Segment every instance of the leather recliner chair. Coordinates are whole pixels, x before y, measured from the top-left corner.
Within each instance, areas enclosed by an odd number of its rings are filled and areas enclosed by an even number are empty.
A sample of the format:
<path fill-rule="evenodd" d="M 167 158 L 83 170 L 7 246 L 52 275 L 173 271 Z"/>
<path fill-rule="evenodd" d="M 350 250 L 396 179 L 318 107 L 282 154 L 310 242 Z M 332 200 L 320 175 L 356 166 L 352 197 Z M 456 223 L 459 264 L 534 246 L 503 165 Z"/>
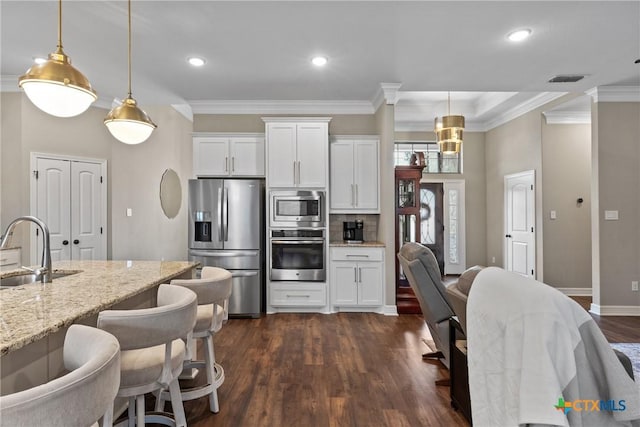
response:
<path fill-rule="evenodd" d="M 446 297 L 446 288 L 442 282 L 440 270 L 436 259 L 430 249 L 418 243 L 411 242 L 403 245 L 400 251 L 397 255 L 404 272 L 418 300 L 426 323 L 429 329 L 437 350 L 422 356 L 426 358 L 438 358 L 448 369 L 449 365 L 449 319 L 454 315 L 454 311 Z"/>
<path fill-rule="evenodd" d="M 446 289 L 448 298 L 461 326 L 462 330 L 466 336 L 467 331 L 466 326 L 466 310 L 468 295 L 476 275 L 485 267 L 477 265 L 466 269 L 460 276 L 458 280 L 450 285 Z"/>

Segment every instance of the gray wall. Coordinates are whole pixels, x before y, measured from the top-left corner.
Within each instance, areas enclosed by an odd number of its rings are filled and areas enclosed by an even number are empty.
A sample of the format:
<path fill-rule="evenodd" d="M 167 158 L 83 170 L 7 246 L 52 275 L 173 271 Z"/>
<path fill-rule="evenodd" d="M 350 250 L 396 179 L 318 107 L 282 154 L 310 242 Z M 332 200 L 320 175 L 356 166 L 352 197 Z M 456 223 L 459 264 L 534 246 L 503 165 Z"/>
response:
<path fill-rule="evenodd" d="M 17 216 L 30 213 L 30 153 L 36 152 L 72 156 L 105 159 L 108 163 L 107 225 L 109 232 L 107 236 L 107 258 L 112 259 L 159 259 L 163 256 L 174 259 L 186 259 L 186 206 L 182 208 L 178 217 L 170 221 L 163 217 L 159 203 L 159 180 L 165 168 L 170 167 L 176 170 L 183 181 L 183 191 L 186 195 L 186 179 L 191 176 L 191 122 L 170 107 L 143 107 L 159 126 L 149 140 L 138 146 L 129 146 L 116 141 L 109 133 L 103 123 L 107 110 L 93 107 L 79 116 L 65 119 L 53 117 L 40 111 L 21 93 L 2 93 L 2 138 L 1 143 L 2 191 L 0 195 L 0 225 L 3 229 L 9 221 Z M 29 263 L 27 241 L 23 239 L 23 264 Z M 125 217 L 123 207 L 134 207 L 134 215 L 129 218 Z M 139 203 L 144 200 L 145 206 Z"/>
<path fill-rule="evenodd" d="M 631 292 L 631 280 L 640 280 L 640 190 L 640 103 L 604 103 L 600 102 L 592 105 L 593 147 L 593 195 L 594 211 L 592 224 L 594 233 L 592 237 L 595 252 L 593 276 L 594 304 L 609 306 L 640 306 L 640 292 Z M 619 221 L 604 221 L 604 210 L 618 210 Z"/>
<path fill-rule="evenodd" d="M 591 197 L 590 193 L 591 169 L 591 124 L 557 124 L 549 125 L 544 123 L 542 127 L 542 189 L 543 201 L 542 210 L 543 222 L 544 282 L 555 287 L 568 288 L 591 288 Z M 550 210 L 556 211 L 556 219 L 550 219 Z M 576 203 L 579 197 L 583 198 L 583 204 Z"/>
<path fill-rule="evenodd" d="M 467 267 L 475 265 L 486 265 L 486 199 L 485 146 L 485 134 L 481 132 L 465 132 L 463 146 L 463 173 L 442 175 L 428 174 L 423 174 L 424 179 L 461 179 L 465 181 L 465 191 L 466 245 L 466 263 Z M 435 135 L 431 132 L 395 132 L 395 139 L 399 141 L 435 141 Z"/>

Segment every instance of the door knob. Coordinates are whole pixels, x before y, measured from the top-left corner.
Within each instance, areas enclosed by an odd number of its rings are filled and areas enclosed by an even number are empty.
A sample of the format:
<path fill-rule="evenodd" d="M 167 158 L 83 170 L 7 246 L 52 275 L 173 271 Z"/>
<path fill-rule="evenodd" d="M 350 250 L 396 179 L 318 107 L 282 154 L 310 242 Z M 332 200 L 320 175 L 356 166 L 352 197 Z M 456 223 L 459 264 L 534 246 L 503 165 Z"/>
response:
<path fill-rule="evenodd" d="M 72 242 L 77 245 L 78 244 L 81 242 L 77 239 L 76 239 Z"/>
<path fill-rule="evenodd" d="M 505 235 L 506 238 L 510 238 L 513 237 L 509 234 Z"/>
<path fill-rule="evenodd" d="M 69 241 L 67 240 L 63 240 L 62 243 L 64 245 L 68 245 L 69 243 Z"/>

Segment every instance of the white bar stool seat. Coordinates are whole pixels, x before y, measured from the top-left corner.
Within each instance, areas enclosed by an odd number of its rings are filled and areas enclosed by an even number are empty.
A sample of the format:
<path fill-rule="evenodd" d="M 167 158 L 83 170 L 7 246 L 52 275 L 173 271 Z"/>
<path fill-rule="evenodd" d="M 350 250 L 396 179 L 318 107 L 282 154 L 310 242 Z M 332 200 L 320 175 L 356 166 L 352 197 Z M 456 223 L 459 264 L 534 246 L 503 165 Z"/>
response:
<path fill-rule="evenodd" d="M 128 425 L 142 427 L 147 422 L 183 427 L 187 425 L 178 382 L 185 353 L 185 344 L 183 339 L 189 336 L 196 322 L 197 306 L 197 298 L 194 292 L 184 288 L 164 284 L 159 286 L 157 294 L 157 307 L 131 310 L 109 310 L 101 312 L 98 317 L 98 327 L 111 333 L 120 341 L 121 353 L 120 387 L 117 396 L 129 398 Z M 173 417 L 169 414 L 145 413 L 145 393 L 169 389 L 173 411 Z"/>
<path fill-rule="evenodd" d="M 219 412 L 219 406 L 217 390 L 224 381 L 225 376 L 223 367 L 216 362 L 213 341 L 215 334 L 220 331 L 224 323 L 228 318 L 228 303 L 232 290 L 232 276 L 230 272 L 224 269 L 216 267 L 203 267 L 200 279 L 175 279 L 171 281 L 171 285 L 176 285 L 190 289 L 196 293 L 198 299 L 197 320 L 193 330 L 192 339 L 202 339 L 205 360 L 193 360 L 193 356 L 188 351 L 183 364 L 184 369 L 196 368 L 205 370 L 208 382 L 204 385 L 181 390 L 182 400 L 191 400 L 208 395 L 210 411 L 215 413 Z M 161 410 L 168 395 L 165 391 L 158 394 L 156 410 Z"/>
<path fill-rule="evenodd" d="M 84 325 L 71 325 L 66 334 L 63 347 L 64 366 L 70 373 L 38 386 L 22 391 L 0 397 L 0 424 L 4 426 L 45 426 L 52 427 L 97 425 L 97 421 L 102 417 L 104 427 L 111 427 L 113 417 L 113 404 L 120 382 L 120 347 L 116 338 L 107 332 Z"/>

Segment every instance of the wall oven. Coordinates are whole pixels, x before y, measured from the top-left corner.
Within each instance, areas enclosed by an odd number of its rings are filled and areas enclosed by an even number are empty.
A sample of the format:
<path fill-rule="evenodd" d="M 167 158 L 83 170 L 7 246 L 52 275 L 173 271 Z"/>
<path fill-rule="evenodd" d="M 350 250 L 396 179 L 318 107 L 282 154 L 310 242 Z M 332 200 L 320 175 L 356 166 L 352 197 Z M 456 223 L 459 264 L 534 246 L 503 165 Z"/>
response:
<path fill-rule="evenodd" d="M 271 247 L 270 276 L 271 281 L 325 281 L 326 276 L 325 241 L 325 229 L 272 229 L 270 240 Z"/>
<path fill-rule="evenodd" d="M 272 228 L 285 227 L 325 227 L 324 209 L 325 195 L 324 191 L 314 191 L 292 190 L 290 191 L 272 191 L 270 194 L 270 225 Z"/>

